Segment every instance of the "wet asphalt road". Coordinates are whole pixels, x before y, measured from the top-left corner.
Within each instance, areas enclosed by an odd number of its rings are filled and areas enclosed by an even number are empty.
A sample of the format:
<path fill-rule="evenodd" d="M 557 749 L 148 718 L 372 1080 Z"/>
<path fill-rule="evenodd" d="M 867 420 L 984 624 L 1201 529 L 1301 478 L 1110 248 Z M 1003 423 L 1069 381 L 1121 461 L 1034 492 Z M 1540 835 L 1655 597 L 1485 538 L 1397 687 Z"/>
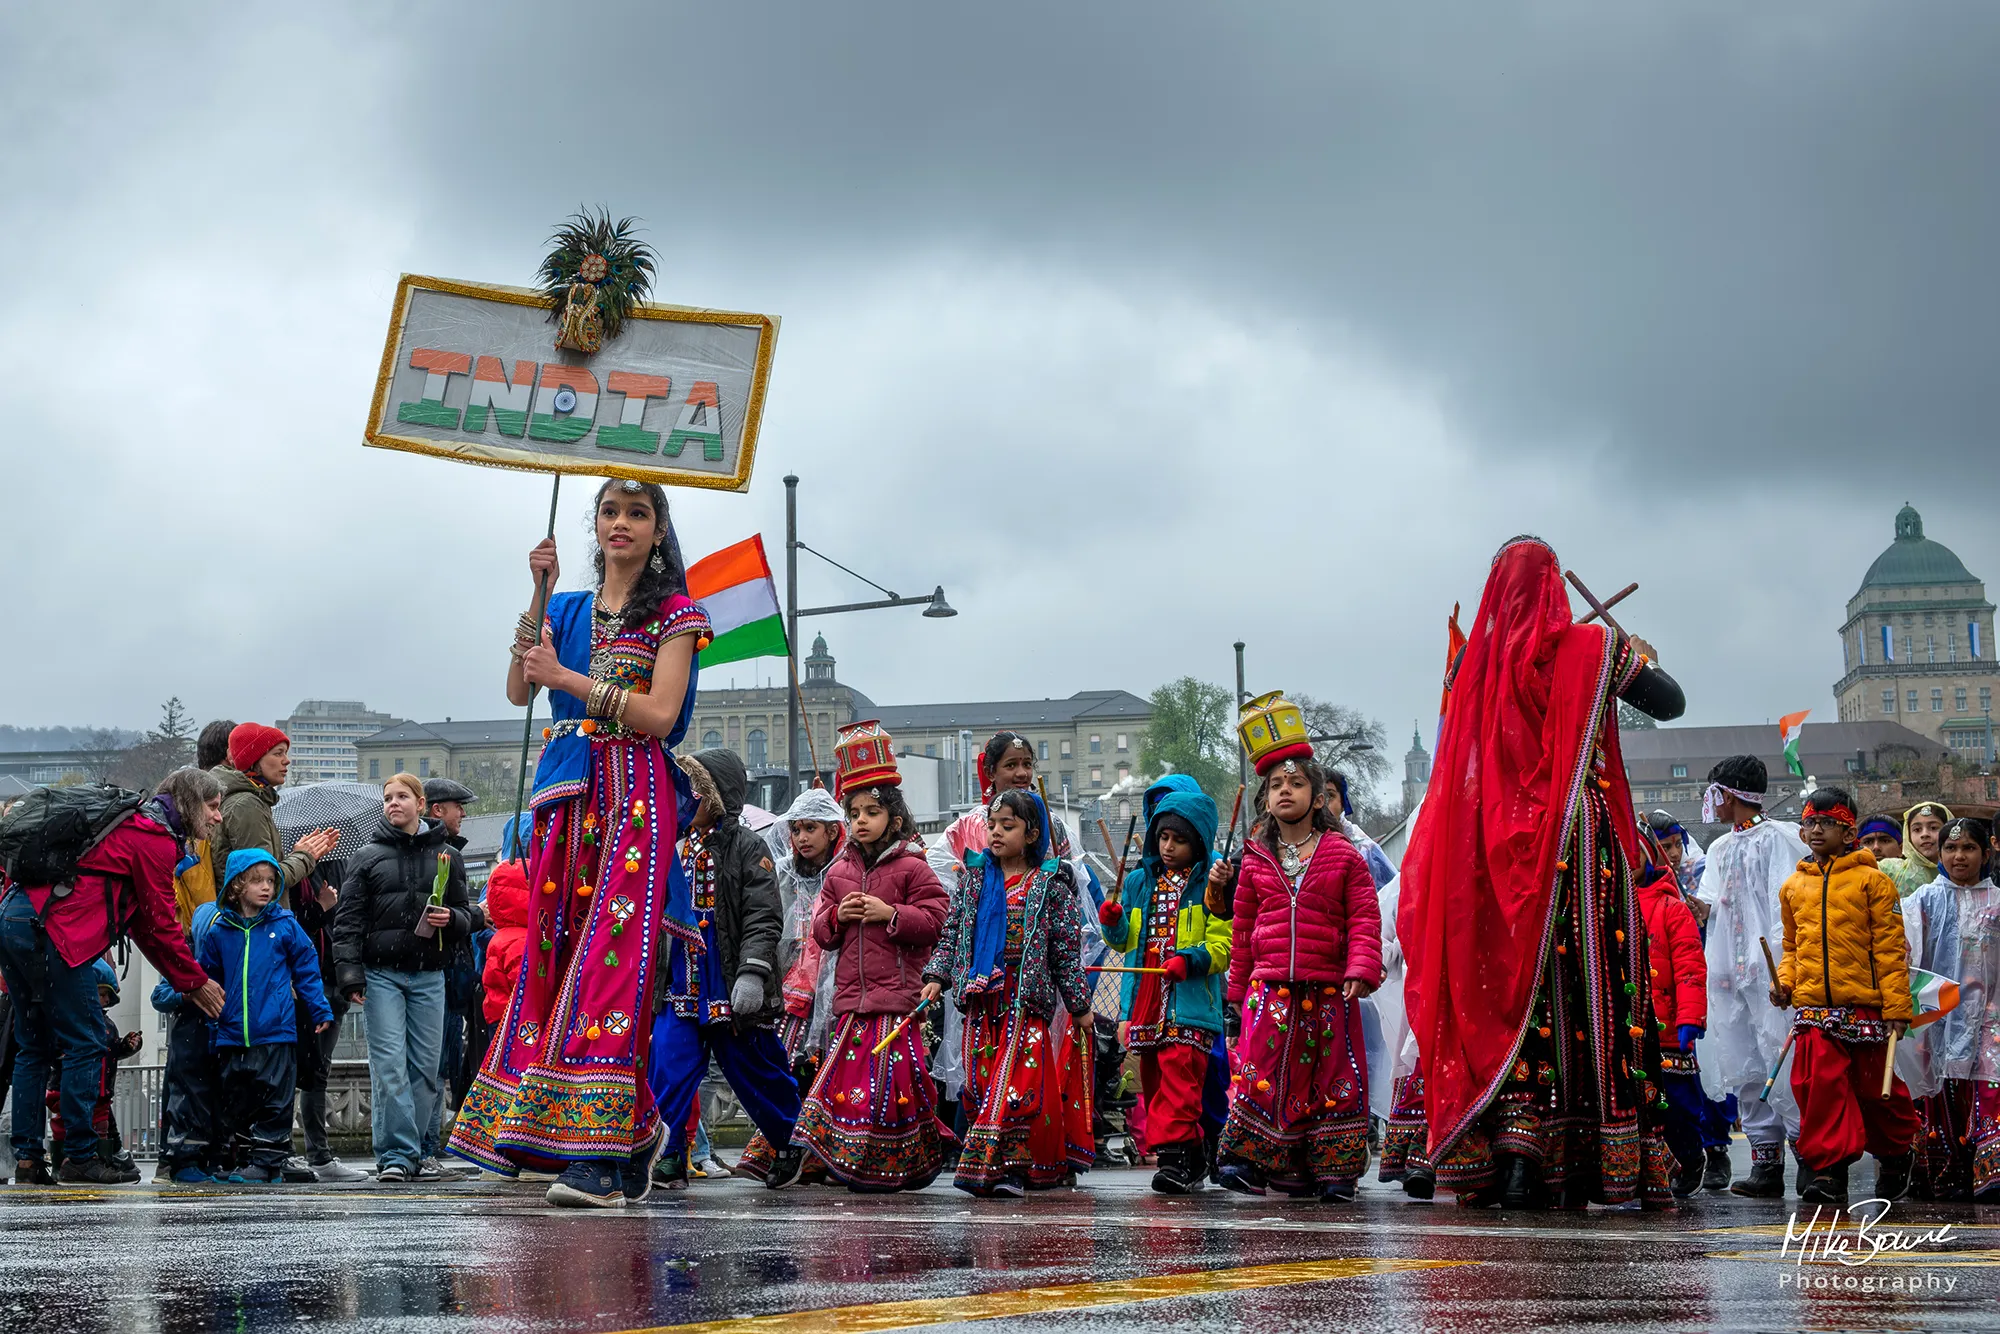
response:
<path fill-rule="evenodd" d="M 743 1326 L 778 1331 L 904 1328 L 1040 1330 L 1473 1330 L 2000 1329 L 2000 1210 L 1905 1204 L 1883 1226 L 1911 1230 L 1951 1222 L 1950 1237 L 1862 1265 L 1795 1265 L 1779 1253 L 1792 1204 L 1711 1196 L 1679 1213 L 1501 1214 L 1405 1200 L 1399 1188 L 1369 1183 L 1356 1205 L 1339 1207 L 1209 1193 L 1187 1200 L 1153 1196 L 1145 1171 L 1092 1172 L 1081 1187 L 1010 1203 L 971 1200 L 941 1184 L 917 1195 L 861 1197 L 819 1186 L 772 1193 L 747 1180 L 702 1181 L 629 1210 L 589 1213 L 545 1208 L 539 1185 L 490 1182 L 403 1187 L 120 1188 L 83 1193 L 0 1187 L 0 1333 L 326 1329 L 615 1331 L 819 1312 Z M 1803 1292 L 1791 1285 L 1803 1276 L 1855 1287 Z M 1865 1291 L 1900 1280 L 1924 1291 Z"/>

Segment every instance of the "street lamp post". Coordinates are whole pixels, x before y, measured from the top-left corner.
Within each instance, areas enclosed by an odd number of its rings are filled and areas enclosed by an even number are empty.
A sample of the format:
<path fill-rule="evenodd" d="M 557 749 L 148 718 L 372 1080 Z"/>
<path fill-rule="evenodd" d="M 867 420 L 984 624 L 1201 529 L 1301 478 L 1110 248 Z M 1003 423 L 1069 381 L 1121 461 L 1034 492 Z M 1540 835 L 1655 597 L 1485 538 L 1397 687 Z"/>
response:
<path fill-rule="evenodd" d="M 935 586 L 932 595 L 903 597 L 819 552 L 798 539 L 796 501 L 798 477 L 789 473 L 784 479 L 787 490 L 787 632 L 789 663 L 788 698 L 787 769 L 795 792 L 799 789 L 798 743 L 801 709 L 801 691 L 797 665 L 798 621 L 801 616 L 819 616 L 901 606 L 923 606 L 925 618 L 949 618 L 958 614 L 948 603 L 941 585 Z M 797 606 L 797 554 L 801 549 L 886 594 L 882 599 L 807 608 Z"/>
<path fill-rule="evenodd" d="M 1245 649 L 1245 641 L 1236 641 L 1234 645 L 1236 677 L 1236 701 L 1239 713 L 1246 700 L 1244 655 Z M 1239 787 L 1247 787 L 1247 754 L 1239 744 Z"/>

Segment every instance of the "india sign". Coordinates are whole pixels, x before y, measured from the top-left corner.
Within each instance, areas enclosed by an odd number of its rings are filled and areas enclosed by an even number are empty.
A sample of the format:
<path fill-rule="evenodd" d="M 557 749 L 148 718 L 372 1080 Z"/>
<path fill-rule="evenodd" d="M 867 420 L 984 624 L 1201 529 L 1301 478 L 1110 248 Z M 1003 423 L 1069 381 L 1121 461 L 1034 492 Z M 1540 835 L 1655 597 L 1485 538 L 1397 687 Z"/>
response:
<path fill-rule="evenodd" d="M 555 348 L 548 308 L 539 294 L 525 289 L 404 275 L 399 286 L 366 432 L 368 445 L 436 455 L 484 465 L 560 473 L 624 477 L 673 485 L 747 491 L 778 324 L 776 317 L 646 304 L 636 305 L 619 335 L 592 356 Z"/>

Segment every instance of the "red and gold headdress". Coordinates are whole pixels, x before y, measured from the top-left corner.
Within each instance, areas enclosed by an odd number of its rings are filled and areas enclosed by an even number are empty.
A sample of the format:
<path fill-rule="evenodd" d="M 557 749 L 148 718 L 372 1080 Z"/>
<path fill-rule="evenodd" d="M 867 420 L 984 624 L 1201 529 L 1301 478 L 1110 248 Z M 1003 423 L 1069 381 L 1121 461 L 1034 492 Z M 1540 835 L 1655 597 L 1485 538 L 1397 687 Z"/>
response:
<path fill-rule="evenodd" d="M 866 720 L 845 725 L 838 730 L 835 747 L 835 798 L 840 799 L 856 788 L 899 785 L 901 780 L 892 749 L 892 739 L 876 720 Z"/>

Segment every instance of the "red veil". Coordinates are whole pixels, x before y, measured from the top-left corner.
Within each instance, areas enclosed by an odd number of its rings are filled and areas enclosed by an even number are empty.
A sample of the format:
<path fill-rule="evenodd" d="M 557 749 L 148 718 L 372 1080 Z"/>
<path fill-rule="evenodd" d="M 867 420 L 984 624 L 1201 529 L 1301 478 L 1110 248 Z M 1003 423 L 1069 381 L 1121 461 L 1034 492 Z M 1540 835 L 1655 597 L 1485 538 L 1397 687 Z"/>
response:
<path fill-rule="evenodd" d="M 1406 955 L 1406 1006 L 1420 1048 L 1433 1158 L 1447 1152 L 1496 1094 L 1520 1047 L 1550 936 L 1550 912 L 1562 854 L 1585 782 L 1594 779 L 1592 749 L 1611 689 L 1616 640 L 1603 626 L 1574 624 L 1557 557 L 1545 543 L 1524 537 L 1502 547 L 1493 564 L 1450 695 L 1431 781 L 1404 861 L 1397 929 Z M 1629 863 L 1637 850 L 1615 727 L 1604 728 L 1606 793 Z"/>

